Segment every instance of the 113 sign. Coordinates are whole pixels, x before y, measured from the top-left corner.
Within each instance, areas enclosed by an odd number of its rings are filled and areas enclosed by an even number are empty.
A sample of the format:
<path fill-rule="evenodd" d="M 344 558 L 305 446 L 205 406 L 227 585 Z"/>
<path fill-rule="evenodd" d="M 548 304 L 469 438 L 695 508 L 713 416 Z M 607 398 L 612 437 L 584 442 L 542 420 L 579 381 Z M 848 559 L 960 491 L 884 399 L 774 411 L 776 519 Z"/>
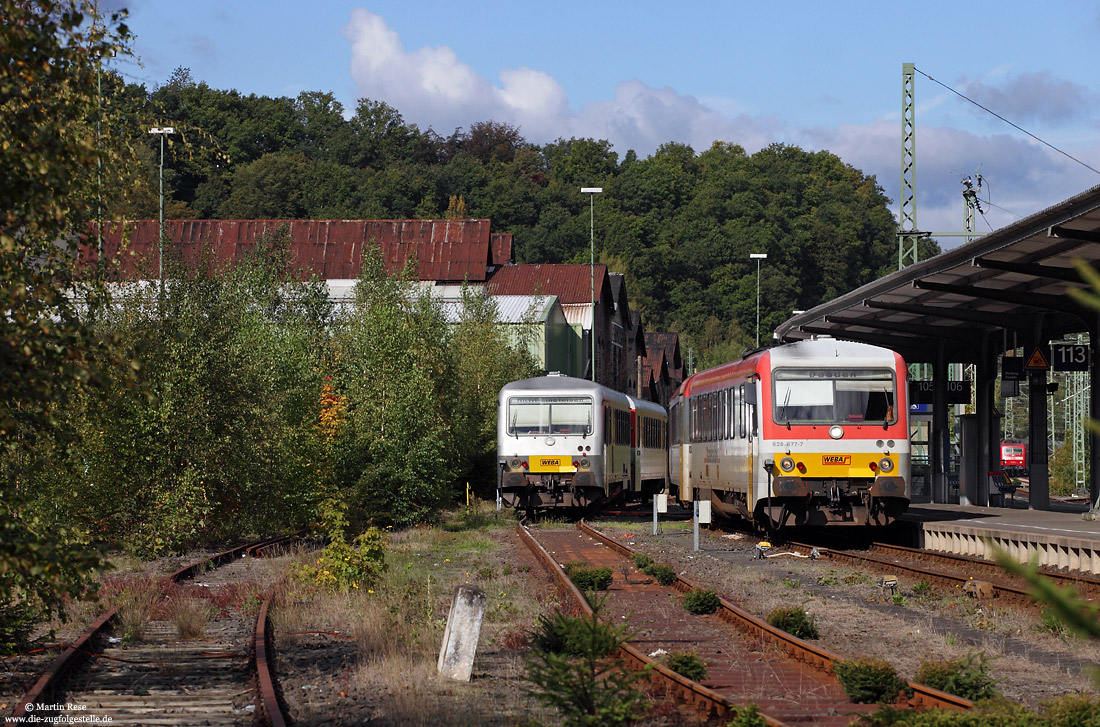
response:
<path fill-rule="evenodd" d="M 1090 346 L 1086 344 L 1051 344 L 1051 367 L 1053 371 L 1089 371 Z"/>

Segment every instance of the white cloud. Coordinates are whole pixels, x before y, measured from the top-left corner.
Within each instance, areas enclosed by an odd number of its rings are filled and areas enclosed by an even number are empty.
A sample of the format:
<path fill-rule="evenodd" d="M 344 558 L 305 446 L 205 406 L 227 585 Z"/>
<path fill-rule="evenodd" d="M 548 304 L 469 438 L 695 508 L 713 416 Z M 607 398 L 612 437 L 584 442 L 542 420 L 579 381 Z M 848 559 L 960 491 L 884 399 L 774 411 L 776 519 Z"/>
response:
<path fill-rule="evenodd" d="M 795 129 L 775 117 L 745 114 L 735 99 L 702 101 L 668 87 L 654 88 L 635 78 L 618 84 L 611 99 L 572 110 L 562 84 L 545 72 L 523 67 L 501 70 L 499 87 L 481 77 L 448 46 L 405 51 L 397 34 L 379 15 L 356 9 L 343 32 L 352 45 L 351 74 L 361 96 L 390 103 L 409 121 L 446 135 L 453 129 L 488 120 L 511 124 L 529 141 L 542 144 L 561 138 L 586 137 L 609 140 L 620 154 L 631 148 L 644 158 L 668 141 L 687 143 L 699 153 L 718 140 L 739 144 L 751 153 L 778 141 L 811 150 L 828 149 L 852 166 L 876 178 L 898 214 L 901 148 L 900 125 L 897 116 L 874 119 L 869 124 Z M 990 231 L 1036 212 L 1100 182 L 1100 178 L 1069 159 L 1014 131 L 984 135 L 926 123 L 918 124 L 916 153 L 917 221 L 922 230 L 961 231 L 965 223 L 961 178 L 982 173 L 986 215 L 976 220 L 977 231 Z M 996 86 L 984 80 L 970 84 L 971 93 L 1016 112 L 1031 108 L 1032 118 L 1045 118 L 1050 114 L 1073 115 L 1097 98 L 1090 90 L 1040 73 L 1021 75 Z M 1100 159 L 1100 147 L 1093 132 L 1073 155 L 1087 159 Z M 950 94 L 922 102 L 922 113 L 941 104 Z M 942 238 L 944 248 L 962 243 L 960 238 Z"/>

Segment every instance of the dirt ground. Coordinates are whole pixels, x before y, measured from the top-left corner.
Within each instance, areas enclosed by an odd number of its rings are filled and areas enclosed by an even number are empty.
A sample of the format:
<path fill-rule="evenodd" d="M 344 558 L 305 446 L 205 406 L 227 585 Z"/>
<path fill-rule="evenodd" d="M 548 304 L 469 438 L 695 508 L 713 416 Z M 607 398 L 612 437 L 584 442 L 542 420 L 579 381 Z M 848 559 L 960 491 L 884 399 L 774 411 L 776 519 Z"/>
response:
<path fill-rule="evenodd" d="M 563 597 L 514 533 L 514 521 L 506 518 L 457 533 L 443 528 L 423 528 L 393 536 L 388 557 L 392 565 L 385 580 L 366 593 L 328 594 L 301 587 L 288 588 L 273 613 L 277 640 L 277 671 L 291 716 L 299 727 L 355 725 L 506 726 L 561 725 L 560 717 L 530 694 L 524 677 L 528 638 L 539 614 L 551 614 Z M 1039 615 L 901 581 L 896 595 L 879 589 L 875 575 L 827 562 L 784 556 L 757 560 L 755 547 L 735 532 L 702 531 L 700 552 L 694 552 L 690 525 L 667 521 L 656 536 L 649 521 L 629 522 L 616 519 L 592 523 L 598 528 L 763 619 L 775 607 L 799 605 L 812 615 L 822 634 L 818 645 L 844 658 L 871 656 L 888 659 L 903 678 L 912 679 L 923 660 L 968 657 L 984 660 L 1005 697 L 1034 708 L 1050 697 L 1095 690 L 1086 669 L 1100 663 L 1100 645 L 1044 628 Z M 441 679 L 434 670 L 454 586 L 465 582 L 479 585 L 489 596 L 472 681 L 462 684 Z M 33 670 L 27 660 L 11 660 L 0 665 L 0 700 L 7 715 Z M 675 705 L 657 703 L 644 727 L 689 723 Z M 309 552 L 287 556 L 287 582 L 293 561 L 308 562 Z M 541 527 L 570 527 L 565 522 Z"/>

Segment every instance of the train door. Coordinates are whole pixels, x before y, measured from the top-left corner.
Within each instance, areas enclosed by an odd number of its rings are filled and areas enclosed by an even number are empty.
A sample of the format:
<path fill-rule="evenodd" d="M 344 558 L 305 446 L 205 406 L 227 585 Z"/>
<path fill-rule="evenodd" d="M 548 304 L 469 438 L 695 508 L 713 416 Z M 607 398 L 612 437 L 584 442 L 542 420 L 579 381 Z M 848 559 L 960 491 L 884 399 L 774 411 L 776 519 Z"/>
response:
<path fill-rule="evenodd" d="M 746 503 L 750 513 L 755 506 L 755 502 L 758 496 L 758 481 L 760 477 L 757 471 L 757 464 L 759 460 L 759 429 L 757 423 L 758 384 L 751 379 L 748 384 L 742 384 L 740 388 L 741 404 L 739 433 L 746 443 L 746 466 L 747 480 Z"/>
<path fill-rule="evenodd" d="M 636 409 L 632 406 L 630 412 L 629 485 L 628 489 L 636 492 L 641 490 L 640 478 L 642 466 L 640 450 L 643 440 L 641 429 L 644 425 L 645 418 L 637 413 Z"/>

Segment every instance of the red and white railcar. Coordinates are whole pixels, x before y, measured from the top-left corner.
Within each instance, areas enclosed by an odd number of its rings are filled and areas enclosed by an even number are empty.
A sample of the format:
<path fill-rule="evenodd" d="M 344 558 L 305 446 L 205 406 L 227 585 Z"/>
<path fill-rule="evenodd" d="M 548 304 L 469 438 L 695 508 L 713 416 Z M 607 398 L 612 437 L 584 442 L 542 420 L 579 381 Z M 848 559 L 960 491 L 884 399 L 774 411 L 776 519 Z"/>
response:
<path fill-rule="evenodd" d="M 820 525 L 886 525 L 908 508 L 911 482 L 906 363 L 899 354 L 884 348 L 822 337 L 749 353 L 742 359 L 694 374 L 683 382 L 670 404 L 670 476 L 682 502 L 708 499 L 717 511 L 749 520 L 772 532 L 787 526 Z"/>

